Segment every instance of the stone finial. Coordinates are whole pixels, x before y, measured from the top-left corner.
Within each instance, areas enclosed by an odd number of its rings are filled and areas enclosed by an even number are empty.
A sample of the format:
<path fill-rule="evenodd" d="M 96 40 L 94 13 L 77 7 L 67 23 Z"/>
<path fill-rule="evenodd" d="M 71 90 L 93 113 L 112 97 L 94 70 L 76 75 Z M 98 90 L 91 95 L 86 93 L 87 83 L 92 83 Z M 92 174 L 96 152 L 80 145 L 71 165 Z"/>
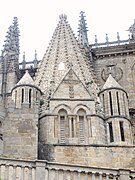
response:
<path fill-rule="evenodd" d="M 23 52 L 23 58 L 22 65 L 22 69 L 25 69 L 26 67 L 26 61 L 25 56 L 25 52 Z"/>
<path fill-rule="evenodd" d="M 63 14 L 62 14 L 59 16 L 60 20 L 67 20 L 67 15 Z"/>
<path fill-rule="evenodd" d="M 25 59 L 25 52 L 23 52 L 23 62 L 27 61 Z"/>
<path fill-rule="evenodd" d="M 95 45 L 98 46 L 98 42 L 97 35 L 95 35 Z"/>
<path fill-rule="evenodd" d="M 119 32 L 117 32 L 117 39 L 119 42 L 120 39 Z"/>
<path fill-rule="evenodd" d="M 35 50 L 34 58 L 35 57 L 34 59 L 37 60 L 37 51 Z"/>
<path fill-rule="evenodd" d="M 37 68 L 38 63 L 37 56 L 37 51 L 35 49 L 34 60 L 34 68 Z"/>
<path fill-rule="evenodd" d="M 109 41 L 108 34 L 106 34 L 106 44 L 109 45 Z"/>
<path fill-rule="evenodd" d="M 117 32 L 117 36 L 118 46 L 120 43 L 120 37 L 119 32 Z"/>

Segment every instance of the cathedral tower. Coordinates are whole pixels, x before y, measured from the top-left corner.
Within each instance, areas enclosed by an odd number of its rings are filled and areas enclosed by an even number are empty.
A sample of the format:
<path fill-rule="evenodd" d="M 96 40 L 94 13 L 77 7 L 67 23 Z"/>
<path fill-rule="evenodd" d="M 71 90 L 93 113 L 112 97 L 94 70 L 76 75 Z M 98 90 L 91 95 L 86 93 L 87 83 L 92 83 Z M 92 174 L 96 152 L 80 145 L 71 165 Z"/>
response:
<path fill-rule="evenodd" d="M 42 154 L 40 154 L 40 158 L 47 159 L 49 157 L 44 157 L 43 152 L 47 151 L 46 148 L 47 147 L 54 144 L 59 146 L 60 145 L 77 145 L 100 144 L 104 144 L 106 140 L 105 137 L 105 131 L 104 120 L 100 114 L 100 109 L 97 95 L 98 89 L 92 67 L 88 58 L 85 53 L 85 50 L 81 48 L 77 41 L 69 24 L 68 24 L 66 15 L 61 15 L 59 22 L 55 31 L 53 37 L 45 55 L 39 66 L 35 79 L 36 84 L 44 92 L 43 99 L 44 103 L 42 106 L 42 110 L 39 123 L 39 145 L 40 153 L 42 150 Z"/>

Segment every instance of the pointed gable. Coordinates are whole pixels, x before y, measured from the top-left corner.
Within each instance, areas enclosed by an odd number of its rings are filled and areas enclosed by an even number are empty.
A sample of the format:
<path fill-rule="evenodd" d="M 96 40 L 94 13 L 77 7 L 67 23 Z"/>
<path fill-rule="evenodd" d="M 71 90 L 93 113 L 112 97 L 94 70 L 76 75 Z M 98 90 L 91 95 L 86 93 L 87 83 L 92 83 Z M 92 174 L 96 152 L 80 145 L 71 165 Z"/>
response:
<path fill-rule="evenodd" d="M 72 69 L 69 70 L 69 71 L 60 83 L 56 89 L 52 97 L 52 98 L 65 99 L 89 99 L 90 97 L 90 95 L 88 91 L 80 80 Z"/>
<path fill-rule="evenodd" d="M 60 15 L 60 19 L 58 24 L 53 35 L 52 39 L 46 52 L 39 66 L 36 74 L 35 81 L 36 85 L 46 94 L 50 94 L 49 93 L 51 90 L 52 94 L 54 89 L 56 89 L 63 78 L 66 75 L 72 65 L 72 68 L 78 77 L 83 83 L 85 85 L 89 84 L 89 82 L 94 82 L 90 91 L 90 92 L 94 94 L 98 90 L 97 86 L 95 82 L 93 70 L 91 64 L 90 66 L 90 61 L 85 55 L 85 53 L 80 47 L 69 24 L 68 23 L 66 15 Z M 53 82 L 53 89 L 52 88 L 52 83 L 50 82 Z"/>
<path fill-rule="evenodd" d="M 102 88 L 102 90 L 104 90 L 110 88 L 118 88 L 123 89 L 118 83 L 112 76 L 110 73 L 105 83 Z"/>
<path fill-rule="evenodd" d="M 28 72 L 27 70 L 24 75 L 17 84 L 18 85 L 28 84 L 29 85 L 35 85 L 35 84 L 32 78 Z"/>

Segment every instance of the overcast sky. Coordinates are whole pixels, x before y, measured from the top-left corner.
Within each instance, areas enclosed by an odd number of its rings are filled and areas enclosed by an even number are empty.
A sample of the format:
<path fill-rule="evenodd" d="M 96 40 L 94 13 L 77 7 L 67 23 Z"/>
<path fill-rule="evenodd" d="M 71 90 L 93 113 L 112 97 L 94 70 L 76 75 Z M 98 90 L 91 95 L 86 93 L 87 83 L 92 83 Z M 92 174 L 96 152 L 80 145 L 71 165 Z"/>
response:
<path fill-rule="evenodd" d="M 58 23 L 60 14 L 66 14 L 69 23 L 77 36 L 78 21 L 79 19 L 79 12 L 84 11 L 86 15 L 87 22 L 89 31 L 88 32 L 89 40 L 90 44 L 94 42 L 94 35 L 97 35 L 99 43 L 105 41 L 105 34 L 108 33 L 109 41 L 116 40 L 117 32 L 119 31 L 121 39 L 128 39 L 128 31 L 126 31 L 134 21 L 135 17 L 135 0 L 1 0 L 0 7 L 1 5 L 0 14 L 0 50 L 2 50 L 2 46 L 4 43 L 5 36 L 9 26 L 12 24 L 13 18 L 15 16 L 17 16 L 19 21 L 20 37 L 20 62 L 22 59 L 23 50 L 26 55 L 26 60 L 29 61 L 34 59 L 34 52 L 36 48 L 38 55 L 38 59 L 42 59 L 42 58 L 51 39 L 53 33 Z"/>

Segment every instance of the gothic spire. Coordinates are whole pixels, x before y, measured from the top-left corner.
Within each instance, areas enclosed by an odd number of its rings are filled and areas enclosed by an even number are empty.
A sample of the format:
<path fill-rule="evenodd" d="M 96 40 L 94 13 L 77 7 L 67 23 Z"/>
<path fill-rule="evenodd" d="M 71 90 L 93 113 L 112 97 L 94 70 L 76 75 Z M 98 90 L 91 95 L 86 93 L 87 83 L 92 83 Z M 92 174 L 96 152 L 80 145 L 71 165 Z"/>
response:
<path fill-rule="evenodd" d="M 88 29 L 87 31 L 87 24 L 85 18 L 84 12 L 82 10 L 80 13 L 79 27 L 78 30 L 79 34 L 78 35 L 78 40 L 80 44 L 80 46 L 86 48 L 84 47 L 89 47 L 89 45 L 87 33 Z"/>
<path fill-rule="evenodd" d="M 13 19 L 13 23 L 9 28 L 6 36 L 6 40 L 3 42 L 5 42 L 4 46 L 3 53 L 10 52 L 12 52 L 16 54 L 17 55 L 19 55 L 19 34 L 18 21 L 17 17 L 14 17 Z"/>
<path fill-rule="evenodd" d="M 97 86 L 95 82 L 95 78 L 92 67 L 91 66 L 89 60 L 86 56 L 85 51 L 81 48 L 80 47 L 68 22 L 67 19 L 66 15 L 60 15 L 60 19 L 58 24 L 55 30 L 51 41 L 45 55 L 39 65 L 35 79 L 36 83 L 41 89 L 44 93 L 49 93 L 56 89 L 59 84 L 63 78 L 72 66 L 72 68 L 78 77 L 81 81 L 86 87 L 91 89 L 91 93 L 92 95 L 96 94 L 97 88 Z"/>

